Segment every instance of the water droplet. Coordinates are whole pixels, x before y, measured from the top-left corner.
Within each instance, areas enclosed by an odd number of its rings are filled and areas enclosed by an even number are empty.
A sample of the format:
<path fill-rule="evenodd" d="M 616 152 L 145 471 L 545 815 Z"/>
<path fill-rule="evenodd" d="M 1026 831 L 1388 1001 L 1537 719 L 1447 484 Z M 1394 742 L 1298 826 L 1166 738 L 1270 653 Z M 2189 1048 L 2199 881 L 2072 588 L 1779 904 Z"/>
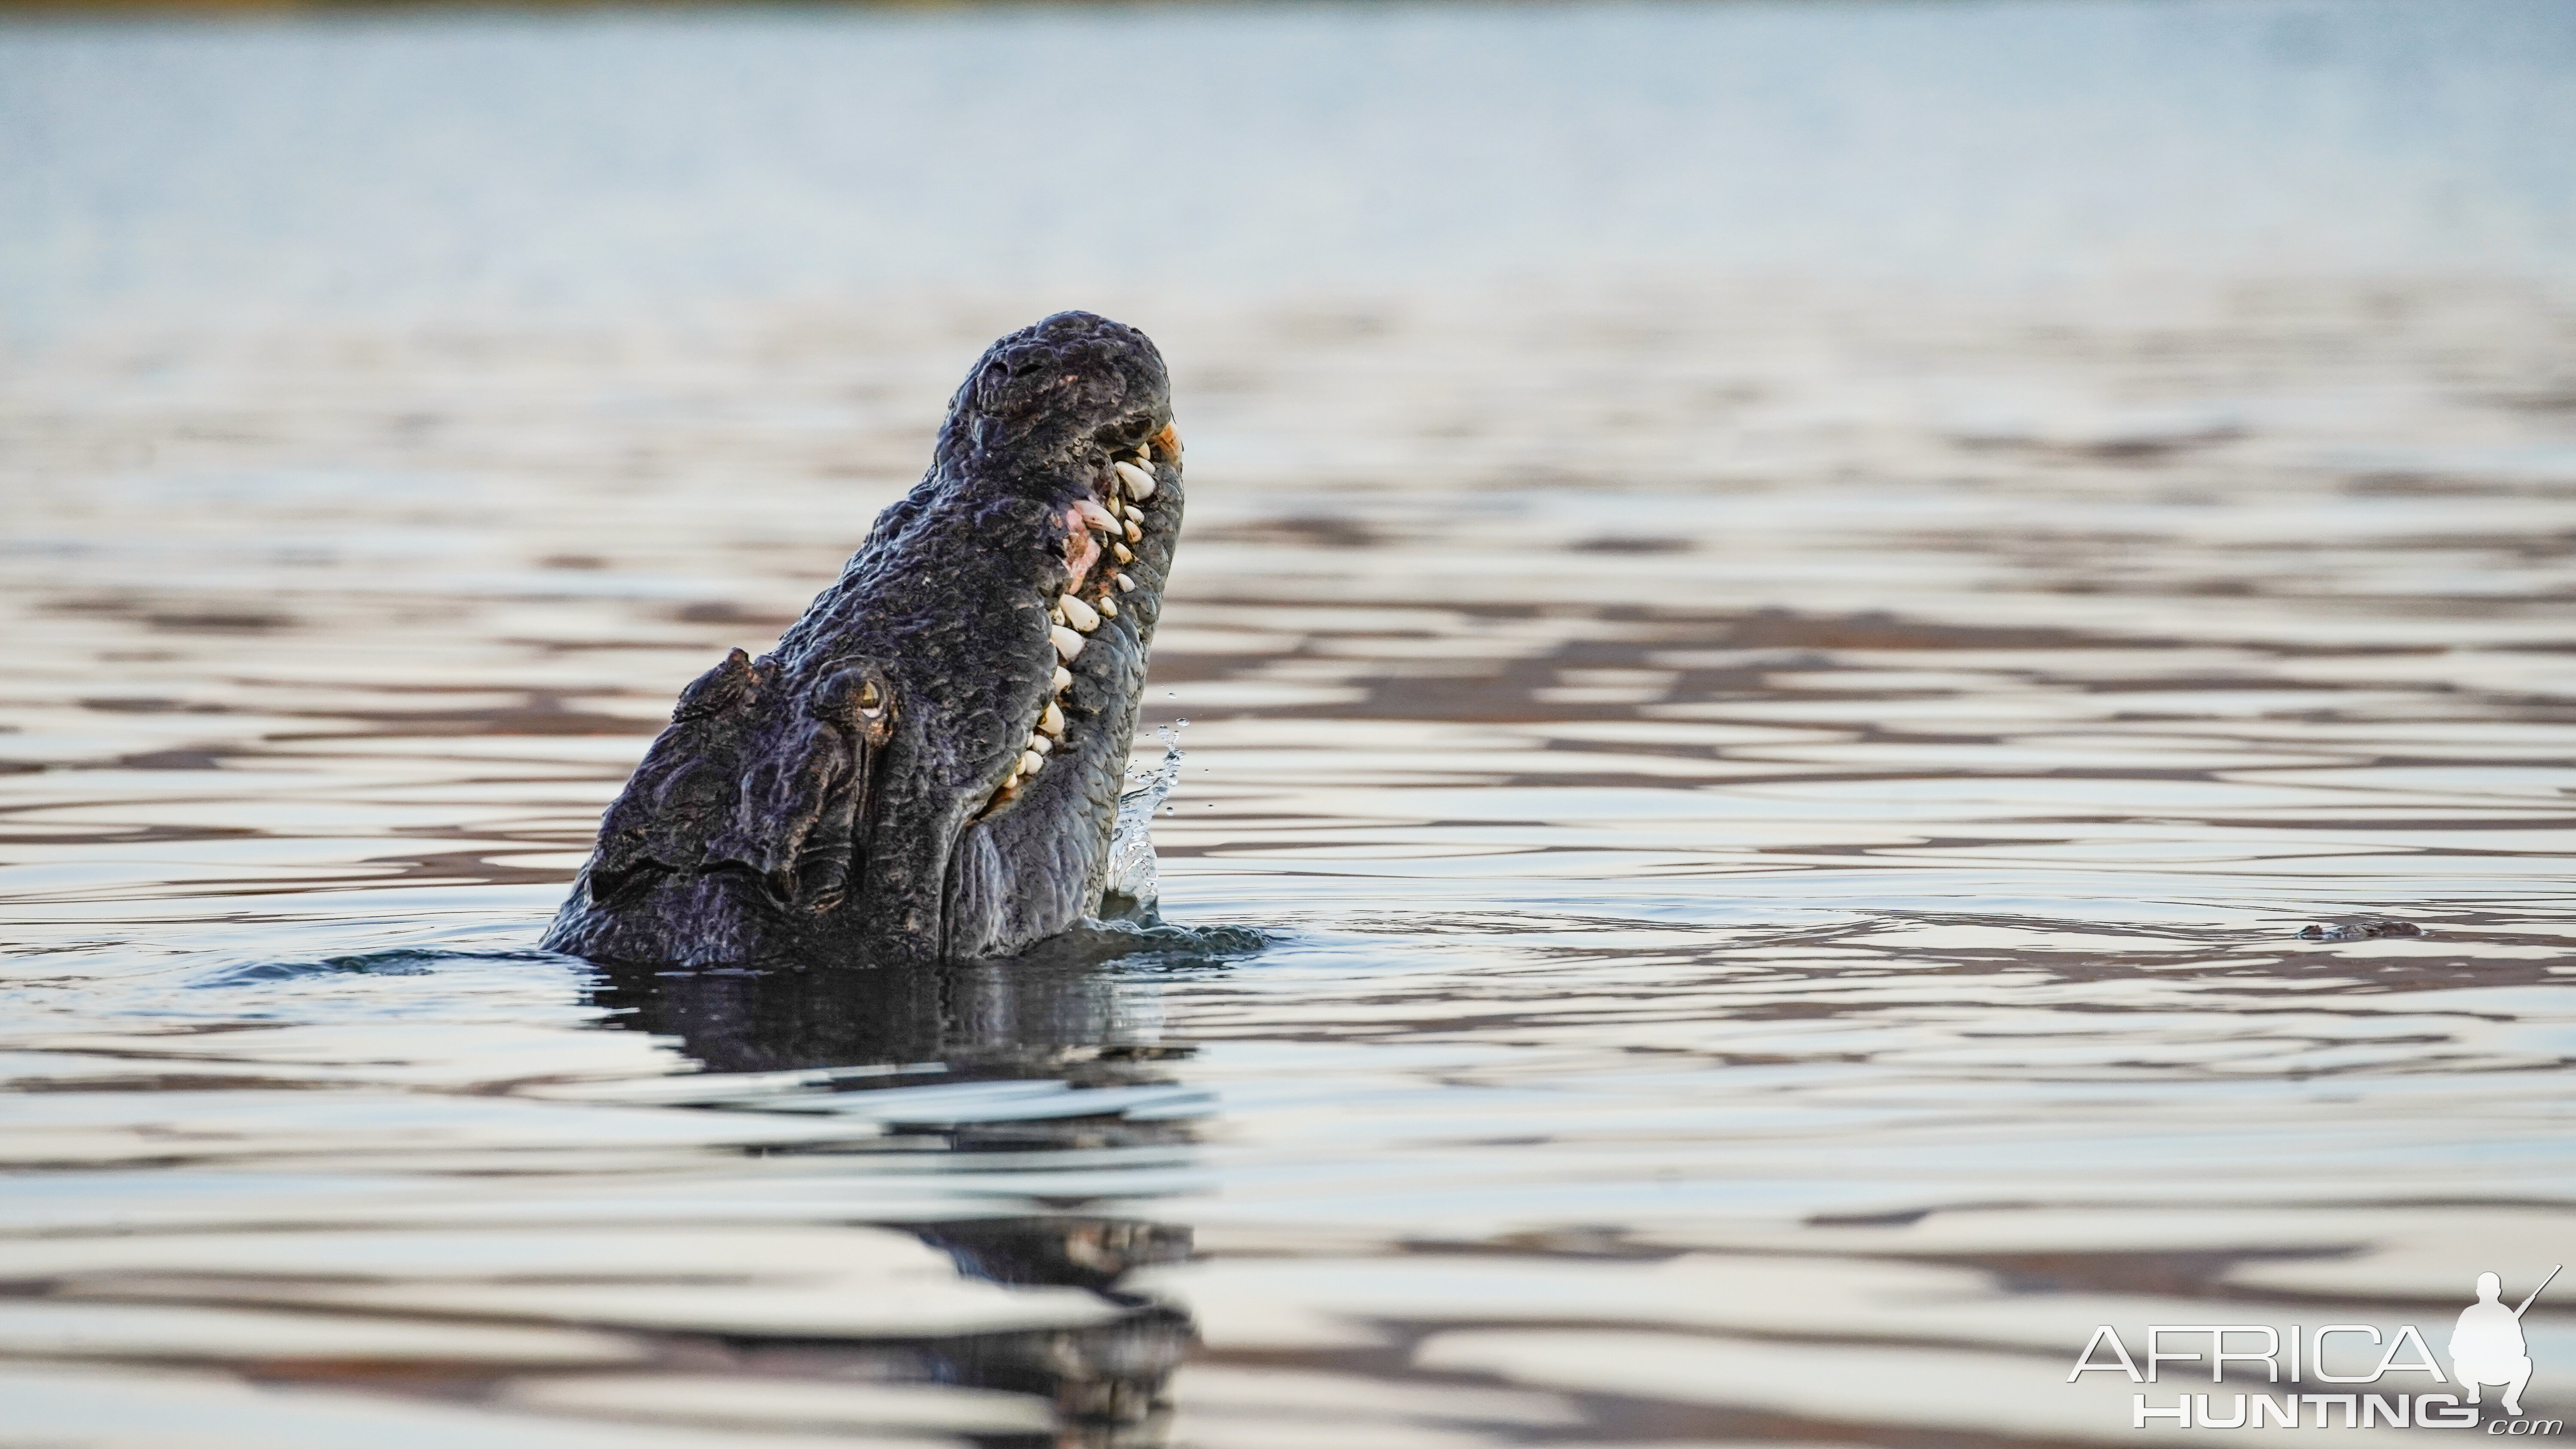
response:
<path fill-rule="evenodd" d="M 1155 730 L 1164 751 L 1162 759 L 1149 767 L 1129 766 L 1128 777 L 1139 782 L 1121 794 L 1110 853 L 1107 889 L 1147 904 L 1158 898 L 1158 870 L 1150 834 L 1150 820 L 1158 810 L 1173 813 L 1164 803 L 1178 778 L 1184 753 L 1178 745 L 1178 731 L 1187 725 L 1186 719 Z"/>

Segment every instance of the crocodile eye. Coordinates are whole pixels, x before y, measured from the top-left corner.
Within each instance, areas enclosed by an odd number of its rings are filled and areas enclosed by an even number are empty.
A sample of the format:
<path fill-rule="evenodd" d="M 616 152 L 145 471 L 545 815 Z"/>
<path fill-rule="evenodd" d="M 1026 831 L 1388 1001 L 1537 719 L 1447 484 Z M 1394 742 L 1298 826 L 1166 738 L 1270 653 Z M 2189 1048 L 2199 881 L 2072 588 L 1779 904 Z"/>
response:
<path fill-rule="evenodd" d="M 805 697 L 805 710 L 810 717 L 840 728 L 855 730 L 871 744 L 882 744 L 891 732 L 894 700 L 891 682 L 874 666 L 862 663 L 842 668 L 813 683 Z"/>

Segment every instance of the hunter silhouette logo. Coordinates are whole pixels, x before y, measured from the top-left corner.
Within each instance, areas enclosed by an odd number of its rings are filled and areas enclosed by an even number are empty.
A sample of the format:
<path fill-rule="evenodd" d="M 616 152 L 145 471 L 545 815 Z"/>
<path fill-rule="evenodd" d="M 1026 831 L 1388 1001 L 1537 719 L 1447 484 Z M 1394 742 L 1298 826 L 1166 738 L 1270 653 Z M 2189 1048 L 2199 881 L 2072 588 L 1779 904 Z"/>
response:
<path fill-rule="evenodd" d="M 2461 1313 L 2448 1345 L 2456 1378 L 2466 1390 L 2466 1403 L 2479 1404 L 2481 1386 L 2503 1385 L 2502 1403 L 2508 1412 L 2519 1417 L 2523 1412 L 2519 1400 L 2533 1373 L 2520 1320 L 2561 1269 L 2555 1266 L 2521 1306 L 2508 1309 L 2500 1300 L 2501 1278 L 2496 1272 L 2481 1272 L 2475 1282 L 2477 1301 Z"/>

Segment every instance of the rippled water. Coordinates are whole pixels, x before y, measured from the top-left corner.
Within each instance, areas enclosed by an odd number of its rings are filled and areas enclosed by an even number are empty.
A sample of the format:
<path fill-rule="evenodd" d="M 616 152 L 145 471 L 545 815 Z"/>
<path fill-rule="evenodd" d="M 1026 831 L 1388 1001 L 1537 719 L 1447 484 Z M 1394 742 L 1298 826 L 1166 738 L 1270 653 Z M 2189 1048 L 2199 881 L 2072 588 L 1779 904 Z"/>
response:
<path fill-rule="evenodd" d="M 2371 267 L 2263 270 L 2221 238 L 2123 279 L 1884 278 L 1829 254 L 1804 273 L 1605 272 L 1569 242 L 1560 271 L 1404 284 L 1405 257 L 1338 239 L 1341 278 L 1156 284 L 1168 237 L 1089 284 L 825 289 L 791 307 L 600 245 L 601 287 L 680 288 L 670 310 L 488 311 L 522 276 L 501 203 L 461 220 L 509 285 L 412 279 L 460 315 L 430 324 L 235 271 L 49 272 L 42 336 L 7 359 L 0 728 L 0 1068 L 0 1443 L 15 1445 L 1559 1445 L 2076 1443 L 2194 1437 L 2131 1424 L 2127 1381 L 2065 1375 L 2097 1323 L 2419 1324 L 2436 1347 L 2483 1269 L 2517 1302 L 2570 1247 L 2576 776 L 2576 317 L 2549 215 L 2547 168 L 2351 217 Z M 1190 720 L 1181 778 L 1154 827 L 1166 915 L 1269 932 L 1257 952 L 978 964 L 930 974 L 609 972 L 532 949 L 607 802 L 684 682 L 729 647 L 772 640 L 921 465 L 944 394 L 990 336 L 1072 301 L 1148 326 L 1172 358 L 1192 499 L 1146 720 Z M 2490 112 L 2550 128 L 2568 104 L 2509 66 L 2405 81 L 2406 21 L 2451 35 L 2453 62 L 2540 11 L 2461 8 L 2148 7 L 2211 38 L 2216 93 L 2340 53 L 2371 61 L 2301 103 L 2332 118 L 2404 81 L 2487 106 L 2424 114 L 2419 160 L 2476 148 Z M 13 32 L 12 66 L 288 67 L 332 45 L 396 79 L 478 46 L 600 86 L 683 31 L 612 21 Z M 1682 23 L 1792 57 L 1803 34 L 1901 75 L 1911 12 L 1402 12 L 1406 41 L 1585 75 Z M 1013 59 L 1153 38 L 1202 61 L 1316 20 L 1155 12 L 1054 18 L 706 22 L 741 72 L 802 76 L 798 28 Z M 232 253 L 240 198 L 195 200 L 149 157 L 78 149 L 110 122 L 60 96 L 38 157 L 76 179 L 12 254 L 114 193 Z M 1750 98 L 1710 85 L 1823 155 L 1889 143 L 1834 80 Z M 2545 1297 L 2527 1316 L 2535 1415 L 2576 1411 L 2576 1314 Z M 2076 10 L 1961 7 L 1957 30 L 2044 15 L 2023 57 L 2094 58 Z M 273 270 L 365 266 L 345 234 L 293 221 Z M 2389 168 L 2329 124 L 2301 142 L 2367 178 Z M 1984 119 L 2070 107 L 2038 70 Z M 700 139 L 791 170 L 768 132 Z M 574 192 L 565 226 L 601 243 L 600 191 Z M 390 112 L 434 167 L 441 131 Z M 1531 123 L 1539 195 L 1565 195 Z M 2220 123 L 2166 143 L 2230 150 Z M 2189 197 L 2151 178 L 2141 215 Z"/>

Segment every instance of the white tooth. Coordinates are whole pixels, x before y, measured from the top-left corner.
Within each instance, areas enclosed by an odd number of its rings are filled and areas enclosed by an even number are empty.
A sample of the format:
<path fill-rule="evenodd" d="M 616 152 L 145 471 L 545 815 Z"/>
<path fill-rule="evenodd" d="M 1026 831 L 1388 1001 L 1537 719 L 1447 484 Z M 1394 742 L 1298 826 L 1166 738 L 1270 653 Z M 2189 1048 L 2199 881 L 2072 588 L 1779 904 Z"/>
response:
<path fill-rule="evenodd" d="M 1061 736 L 1065 730 L 1065 721 L 1060 708 L 1055 701 L 1050 700 L 1044 708 L 1038 726 L 1039 733 L 1050 736 Z"/>
<path fill-rule="evenodd" d="M 1114 575 L 1116 585 L 1120 592 L 1132 592 L 1136 585 L 1132 579 L 1123 574 Z"/>
<path fill-rule="evenodd" d="M 1023 752 L 1019 762 L 1019 771 L 1024 776 L 1033 776 L 1039 772 L 1045 763 L 1044 757 L 1034 751 Z"/>
<path fill-rule="evenodd" d="M 1133 552 L 1123 543 L 1113 543 L 1112 552 L 1119 562 L 1123 564 L 1132 562 L 1134 558 Z"/>
<path fill-rule="evenodd" d="M 1080 653 L 1086 641 L 1083 636 L 1062 625 L 1054 625 L 1050 627 L 1050 639 L 1061 659 L 1068 663 L 1074 660 Z"/>
<path fill-rule="evenodd" d="M 1101 617 L 1093 607 L 1071 593 L 1060 597 L 1058 607 L 1065 621 L 1081 632 L 1087 633 L 1097 629 Z"/>
<path fill-rule="evenodd" d="M 1141 542 L 1142 530 L 1135 521 L 1131 520 L 1124 525 L 1124 536 L 1129 543 Z"/>
<path fill-rule="evenodd" d="M 1043 734 L 1033 733 L 1026 742 L 1026 752 L 1043 756 L 1050 752 L 1055 742 Z"/>
<path fill-rule="evenodd" d="M 1059 693 L 1069 688 L 1072 682 L 1072 677 L 1067 669 L 1060 665 L 1054 670 L 1051 682 L 1051 690 Z"/>
<path fill-rule="evenodd" d="M 1112 618 L 1117 617 L 1118 609 L 1115 599 L 1105 595 L 1097 604 L 1097 611 L 1101 616 Z"/>
<path fill-rule="evenodd" d="M 1153 474 L 1145 468 L 1133 464 L 1121 462 L 1114 466 L 1129 498 L 1140 502 L 1151 498 L 1156 491 L 1157 483 Z"/>

